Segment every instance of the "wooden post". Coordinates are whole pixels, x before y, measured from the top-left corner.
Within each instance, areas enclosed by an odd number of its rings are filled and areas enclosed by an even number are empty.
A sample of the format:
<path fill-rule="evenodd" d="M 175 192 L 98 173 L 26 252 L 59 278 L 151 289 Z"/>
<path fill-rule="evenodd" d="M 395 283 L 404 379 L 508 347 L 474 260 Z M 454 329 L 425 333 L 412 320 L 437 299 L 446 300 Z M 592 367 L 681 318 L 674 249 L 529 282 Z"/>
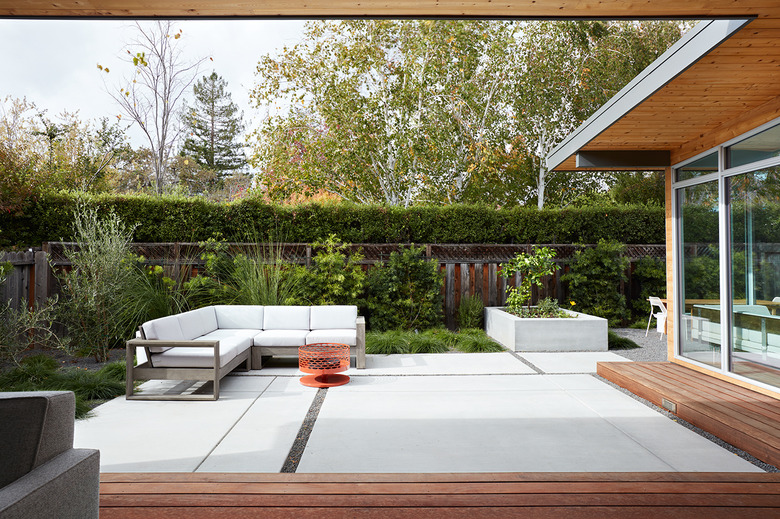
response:
<path fill-rule="evenodd" d="M 470 264 L 466 263 L 460 263 L 460 289 L 461 298 L 467 296 L 471 294 L 470 281 Z"/>
<path fill-rule="evenodd" d="M 50 288 L 50 282 L 51 268 L 48 262 L 47 252 L 42 251 L 35 252 L 34 267 L 35 278 L 34 287 L 34 300 L 39 306 L 44 304 L 49 296 Z"/>
<path fill-rule="evenodd" d="M 498 306 L 497 301 L 497 263 L 490 263 L 488 266 L 488 306 Z"/>
<path fill-rule="evenodd" d="M 474 263 L 474 294 L 479 296 L 482 299 L 483 305 L 488 306 L 484 298 L 483 291 L 483 282 L 484 264 L 480 262 Z"/>
<path fill-rule="evenodd" d="M 445 269 L 445 318 L 446 324 L 449 329 L 454 329 L 455 299 L 455 264 L 446 264 Z"/>

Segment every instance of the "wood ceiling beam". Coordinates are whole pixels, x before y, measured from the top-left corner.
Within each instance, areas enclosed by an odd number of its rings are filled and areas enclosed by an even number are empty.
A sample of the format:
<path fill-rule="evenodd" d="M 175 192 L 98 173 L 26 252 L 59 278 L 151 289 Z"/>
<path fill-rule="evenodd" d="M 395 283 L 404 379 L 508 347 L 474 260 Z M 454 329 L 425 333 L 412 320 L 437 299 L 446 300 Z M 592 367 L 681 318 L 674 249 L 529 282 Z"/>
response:
<path fill-rule="evenodd" d="M 699 19 L 717 17 L 759 16 L 769 18 L 780 18 L 780 6 L 776 0 L 695 0 L 691 1 L 669 0 L 600 0 L 596 2 L 584 2 L 580 0 L 507 0 L 500 2 L 489 0 L 395 0 L 391 2 L 384 0 L 260 0 L 250 1 L 220 0 L 65 0 L 54 2 L 50 0 L 0 0 L 0 17 L 112 17 L 259 17 L 268 18 L 291 17 L 451 17 L 594 18 L 666 18 Z"/>

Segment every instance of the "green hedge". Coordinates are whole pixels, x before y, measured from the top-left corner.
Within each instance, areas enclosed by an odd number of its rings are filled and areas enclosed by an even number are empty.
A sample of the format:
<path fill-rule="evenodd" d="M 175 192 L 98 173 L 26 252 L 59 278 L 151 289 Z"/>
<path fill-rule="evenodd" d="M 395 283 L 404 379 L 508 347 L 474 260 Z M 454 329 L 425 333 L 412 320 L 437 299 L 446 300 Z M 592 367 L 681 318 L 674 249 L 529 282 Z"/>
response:
<path fill-rule="evenodd" d="M 44 241 L 70 240 L 72 213 L 78 199 L 100 211 L 114 210 L 127 224 L 137 224 L 134 237 L 136 242 L 193 242 L 205 240 L 219 233 L 227 239 L 236 240 L 256 234 L 263 239 L 270 235 L 277 241 L 310 242 L 323 240 L 333 233 L 346 242 L 359 243 L 595 243 L 603 239 L 629 244 L 643 243 L 664 243 L 664 209 L 628 206 L 538 210 L 532 207 L 517 207 L 497 210 L 484 206 L 466 205 L 397 207 L 345 204 L 307 204 L 295 206 L 271 205 L 256 199 L 246 199 L 229 203 L 216 203 L 194 198 L 141 196 L 47 194 L 28 204 L 20 215 L 0 214 L 0 246 L 38 247 Z"/>

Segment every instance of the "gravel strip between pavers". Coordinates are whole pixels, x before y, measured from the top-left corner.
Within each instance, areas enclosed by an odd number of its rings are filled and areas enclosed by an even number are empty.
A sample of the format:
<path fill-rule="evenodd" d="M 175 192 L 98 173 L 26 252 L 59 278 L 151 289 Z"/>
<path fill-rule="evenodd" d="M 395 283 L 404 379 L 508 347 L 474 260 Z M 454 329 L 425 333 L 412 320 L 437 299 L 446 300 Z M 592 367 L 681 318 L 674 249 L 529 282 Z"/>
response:
<path fill-rule="evenodd" d="M 295 440 L 281 469 L 280 473 L 295 473 L 305 448 L 327 392 L 327 388 L 319 388 L 303 422 L 299 430 Z"/>

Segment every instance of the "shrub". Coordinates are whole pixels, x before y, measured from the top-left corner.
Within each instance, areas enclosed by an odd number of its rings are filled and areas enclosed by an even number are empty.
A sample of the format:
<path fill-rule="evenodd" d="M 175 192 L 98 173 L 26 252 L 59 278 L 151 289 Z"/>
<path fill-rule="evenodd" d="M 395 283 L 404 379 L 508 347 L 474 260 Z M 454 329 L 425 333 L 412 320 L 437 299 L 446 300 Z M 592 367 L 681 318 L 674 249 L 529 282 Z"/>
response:
<path fill-rule="evenodd" d="M 12 308 L 10 300 L 0 305 L 0 361 L 9 361 L 18 364 L 20 354 L 35 344 L 44 347 L 56 347 L 59 343 L 58 339 L 52 330 L 54 321 L 55 307 L 57 299 L 55 296 L 42 305 L 34 304 L 30 307 L 25 299 L 21 300 L 18 309 Z"/>
<path fill-rule="evenodd" d="M 132 235 L 132 228 L 127 227 L 113 211 L 103 218 L 99 217 L 96 210 L 79 207 L 73 215 L 73 225 L 77 246 L 66 249 L 65 254 L 72 264 L 72 270 L 60 273 L 60 279 L 65 300 L 59 306 L 59 318 L 67 328 L 67 349 L 78 354 L 92 355 L 99 361 L 106 360 L 110 349 L 122 343 L 130 334 L 135 323 L 129 323 L 122 318 L 124 314 L 122 298 L 132 284 L 137 269 L 129 247 Z"/>
<path fill-rule="evenodd" d="M 522 279 L 519 286 L 507 288 L 506 311 L 515 315 L 531 317 L 556 317 L 561 313 L 556 302 L 553 306 L 552 300 L 546 301 L 543 308 L 538 308 L 532 311 L 531 304 L 532 286 L 543 288 L 542 279 L 546 276 L 552 275 L 558 270 L 558 266 L 554 263 L 553 258 L 555 254 L 553 250 L 547 247 L 534 248 L 533 254 L 519 253 L 510 261 L 500 265 L 500 275 L 508 279 L 519 273 Z"/>
<path fill-rule="evenodd" d="M 633 349 L 640 348 L 640 346 L 632 340 L 618 335 L 609 329 L 608 334 L 608 349 L 610 350 Z"/>
<path fill-rule="evenodd" d="M 620 292 L 617 288 L 621 281 L 627 281 L 626 271 L 629 262 L 627 258 L 622 256 L 625 246 L 619 243 L 601 240 L 594 248 L 586 248 L 576 251 L 569 272 L 563 276 L 562 280 L 569 283 L 570 295 L 571 299 L 575 301 L 579 311 L 609 319 L 610 326 L 616 326 L 628 317 L 625 297 Z"/>
<path fill-rule="evenodd" d="M 458 324 L 460 329 L 475 328 L 483 328 L 484 318 L 484 304 L 481 295 L 464 295 L 461 299 L 458 308 Z"/>
<path fill-rule="evenodd" d="M 422 332 L 395 330 L 383 332 L 367 332 L 366 337 L 366 352 L 370 354 L 399 354 L 422 353 L 444 353 L 454 349 L 465 352 L 489 352 L 504 351 L 501 346 L 487 337 L 482 329 L 464 329 L 458 332 L 454 332 L 443 328 L 432 328 Z"/>
<path fill-rule="evenodd" d="M 488 352 L 494 352 L 505 351 L 502 346 L 488 337 L 482 329 L 461 329 L 458 333 L 454 347 L 460 351 L 469 353 Z"/>
<path fill-rule="evenodd" d="M 312 264 L 304 278 L 305 296 L 312 305 L 354 304 L 363 296 L 366 274 L 359 263 L 363 258 L 361 253 L 350 253 L 348 245 L 339 243 L 335 235 L 331 235 L 324 242 L 312 244 L 318 250 L 312 260 Z"/>
<path fill-rule="evenodd" d="M 225 236 L 240 236 L 247 228 L 255 228 L 262 235 L 281 227 L 287 229 L 287 239 L 292 242 L 314 242 L 335 234 L 347 243 L 596 243 L 600 238 L 625 243 L 663 243 L 665 239 L 664 211 L 662 207 L 626 206 L 592 206 L 576 208 L 538 210 L 534 207 L 517 207 L 496 209 L 483 205 L 413 206 L 408 208 L 342 203 L 319 204 L 313 203 L 291 206 L 270 205 L 254 197 L 230 203 L 207 202 L 201 199 L 176 196 L 120 195 L 93 195 L 58 193 L 45 193 L 19 207 L 18 212 L 0 212 L 0 245 L 37 246 L 46 241 L 55 241 L 72 237 L 71 216 L 78 203 L 102 212 L 114 212 L 124 221 L 135 225 L 133 239 L 139 242 L 193 242 L 204 241 L 220 233 Z M 761 235 L 771 234 L 774 218 L 757 216 L 760 226 L 757 230 Z"/>
<path fill-rule="evenodd" d="M 639 296 L 630 302 L 632 312 L 635 317 L 647 317 L 648 313 L 648 299 L 650 296 L 665 297 L 666 291 L 666 264 L 661 260 L 649 257 L 642 257 L 636 264 L 632 275 L 639 288 Z"/>
<path fill-rule="evenodd" d="M 22 359 L 18 365 L 0 375 L 0 391 L 73 391 L 76 399 L 76 418 L 84 418 L 93 406 L 89 401 L 110 399 L 124 394 L 125 388 L 124 380 L 125 368 L 123 361 L 111 363 L 96 371 L 92 371 L 81 368 L 59 368 L 56 360 L 46 355 L 33 355 Z"/>
<path fill-rule="evenodd" d="M 387 264 L 377 264 L 369 271 L 367 283 L 367 294 L 368 320 L 373 330 L 406 329 L 423 329 L 438 325 L 442 322 L 442 313 L 443 297 L 441 292 L 444 276 L 435 260 L 426 260 L 423 248 L 411 246 L 390 254 Z"/>

